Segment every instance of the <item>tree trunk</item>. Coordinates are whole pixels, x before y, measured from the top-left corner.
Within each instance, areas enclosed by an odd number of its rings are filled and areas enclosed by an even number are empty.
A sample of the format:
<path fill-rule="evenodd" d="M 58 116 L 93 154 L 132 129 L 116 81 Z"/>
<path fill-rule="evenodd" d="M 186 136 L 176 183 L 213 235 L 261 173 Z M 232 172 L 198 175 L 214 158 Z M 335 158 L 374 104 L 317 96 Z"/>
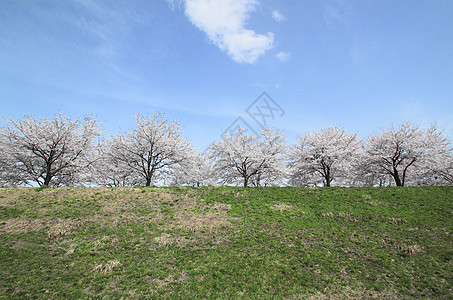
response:
<path fill-rule="evenodd" d="M 46 175 L 43 185 L 45 186 L 49 186 L 50 184 L 50 180 L 51 182 L 52 176 L 51 166 L 49 163 L 46 168 Z"/>
<path fill-rule="evenodd" d="M 144 186 L 149 187 L 150 187 L 151 181 L 151 176 L 147 176 L 146 181 L 146 185 Z"/>
<path fill-rule="evenodd" d="M 403 182 L 402 184 L 400 177 L 399 176 L 399 174 L 396 168 L 394 168 L 394 171 L 392 175 L 394 178 L 396 186 L 403 186 Z"/>
<path fill-rule="evenodd" d="M 50 185 L 51 177 L 50 173 L 47 173 L 43 184 L 44 186 L 48 186 Z"/>
<path fill-rule="evenodd" d="M 325 180 L 325 187 L 330 187 L 331 185 L 331 180 L 332 180 L 330 176 L 330 170 L 331 169 L 327 168 L 326 175 L 324 176 Z"/>
<path fill-rule="evenodd" d="M 246 187 L 248 186 L 248 179 L 249 178 L 245 177 L 244 178 L 243 186 Z"/>

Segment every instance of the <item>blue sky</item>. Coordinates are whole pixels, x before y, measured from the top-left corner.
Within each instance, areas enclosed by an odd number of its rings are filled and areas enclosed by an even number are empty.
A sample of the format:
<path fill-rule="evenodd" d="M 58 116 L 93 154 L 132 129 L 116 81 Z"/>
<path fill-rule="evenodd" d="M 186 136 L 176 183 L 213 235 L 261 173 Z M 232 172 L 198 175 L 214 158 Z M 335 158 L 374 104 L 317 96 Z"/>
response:
<path fill-rule="evenodd" d="M 0 116 L 21 119 L 25 114 L 51 117 L 60 111 L 75 118 L 91 113 L 102 121 L 108 136 L 135 127 L 134 114 L 145 114 L 160 111 L 183 125 L 185 134 L 200 150 L 204 149 L 239 117 L 256 130 L 260 126 L 245 110 L 265 91 L 285 112 L 268 119 L 268 125 L 284 130 L 289 141 L 294 143 L 297 136 L 332 125 L 339 125 L 363 137 L 404 121 L 411 121 L 425 128 L 435 121 L 448 136 L 453 137 L 453 1 L 368 1 L 224 0 L 220 1 L 198 0 L 175 1 L 157 0 L 108 0 L 102 1 L 66 0 L 1 0 L 0 8 Z M 0 119 L 0 127 L 7 121 Z"/>

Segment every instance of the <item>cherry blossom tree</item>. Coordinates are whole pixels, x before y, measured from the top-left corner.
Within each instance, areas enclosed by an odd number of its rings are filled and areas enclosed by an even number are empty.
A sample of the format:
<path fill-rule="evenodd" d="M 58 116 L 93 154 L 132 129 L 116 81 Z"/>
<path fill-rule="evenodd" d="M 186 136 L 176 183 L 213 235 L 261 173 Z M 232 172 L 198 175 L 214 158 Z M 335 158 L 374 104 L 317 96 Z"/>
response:
<path fill-rule="evenodd" d="M 240 181 L 246 188 L 250 183 L 255 182 L 255 185 L 259 185 L 264 178 L 269 181 L 271 173 L 283 174 L 284 164 L 284 160 L 283 156 L 286 145 L 285 139 L 282 133 L 272 129 L 265 129 L 260 133 L 263 137 L 263 141 L 259 140 L 255 134 L 247 134 L 245 128 L 239 127 L 233 135 L 224 134 L 222 140 L 211 144 L 208 150 L 209 156 L 214 162 L 214 170 L 217 174 L 222 184 L 236 184 Z"/>
<path fill-rule="evenodd" d="M 169 121 L 165 115 L 155 112 L 153 116 L 148 115 L 144 117 L 136 116 L 137 128 L 125 134 L 120 135 L 111 139 L 108 154 L 112 163 L 121 167 L 125 166 L 132 176 L 140 177 L 145 186 L 149 186 L 158 179 L 162 179 L 162 175 L 171 167 L 187 159 L 187 153 L 191 148 L 190 142 L 183 137 L 181 131 L 182 129 L 179 123 Z"/>
<path fill-rule="evenodd" d="M 441 183 L 447 185 L 453 185 L 453 154 L 450 149 L 450 151 L 449 152 L 445 154 L 441 160 L 437 163 L 435 168 L 433 171 L 435 180 L 436 179 L 441 178 Z"/>
<path fill-rule="evenodd" d="M 111 187 L 116 187 L 133 186 L 144 185 L 144 180 L 139 176 L 123 161 L 112 155 L 112 149 L 117 146 L 113 144 L 115 142 L 111 139 L 108 139 L 100 142 L 98 156 L 94 163 L 91 166 L 90 171 L 89 169 L 90 177 L 89 182 L 96 185 Z"/>
<path fill-rule="evenodd" d="M 358 151 L 361 146 L 361 141 L 357 140 L 357 134 L 347 134 L 345 130 L 335 126 L 331 126 L 318 132 L 314 131 L 299 138 L 298 144 L 293 145 L 289 157 L 290 157 L 289 164 L 292 169 L 292 173 L 290 182 L 294 185 L 313 185 L 317 186 L 321 183 L 329 188 L 334 180 L 339 182 L 345 179 L 352 171 L 351 167 L 354 159 L 357 159 Z"/>
<path fill-rule="evenodd" d="M 86 166 L 90 164 L 95 145 L 94 140 L 101 135 L 101 125 L 89 115 L 80 120 L 73 121 L 69 118 L 60 114 L 52 119 L 39 119 L 35 117 L 26 116 L 23 120 L 15 121 L 9 119 L 9 125 L 0 131 L 0 138 L 4 144 L 2 152 L 7 153 L 7 162 L 4 166 L 9 174 L 17 173 L 22 184 L 28 184 L 34 182 L 41 186 L 73 185 L 80 182 L 81 173 Z"/>
<path fill-rule="evenodd" d="M 22 180 L 21 179 L 25 176 L 20 171 L 15 168 L 11 154 L 7 146 L 8 146 L 7 141 L 4 136 L 0 134 L 0 186 L 17 186 L 21 184 Z"/>
<path fill-rule="evenodd" d="M 261 158 L 264 162 L 261 169 L 257 171 L 256 175 L 252 177 L 252 184 L 255 186 L 277 186 L 282 185 L 286 182 L 286 178 L 289 172 L 286 161 L 287 157 L 286 156 L 287 147 L 286 140 L 283 133 L 272 128 L 266 128 L 260 132 L 262 139 L 258 141 L 261 153 Z"/>
<path fill-rule="evenodd" d="M 210 186 L 215 185 L 216 179 L 215 173 L 213 171 L 212 161 L 209 158 L 205 153 L 200 152 L 195 149 L 192 149 L 187 152 L 188 158 L 182 162 L 177 164 L 171 169 L 169 171 L 166 177 L 166 182 L 171 186 L 179 186 L 184 185 L 196 187 L 203 186 Z"/>
<path fill-rule="evenodd" d="M 419 174 L 428 172 L 432 166 L 438 166 L 441 158 L 452 150 L 449 146 L 448 139 L 444 137 L 442 131 L 439 131 L 436 125 L 431 126 L 428 130 L 423 130 L 416 126 L 410 123 L 404 123 L 396 127 L 394 126 L 387 131 L 383 130 L 378 134 L 370 136 L 367 140 L 366 151 L 369 161 L 378 171 L 391 175 L 397 186 L 404 186 L 408 178 L 408 174 L 413 174 L 412 179 Z"/>
<path fill-rule="evenodd" d="M 421 173 L 430 174 L 432 178 L 432 185 L 453 185 L 453 149 L 449 139 L 442 131 L 438 129 L 437 125 L 432 125 L 425 133 L 425 142 L 424 144 L 426 148 L 425 155 L 425 159 L 420 163 L 422 172 L 418 172 Z"/>
<path fill-rule="evenodd" d="M 392 177 L 388 173 L 384 172 L 380 169 L 375 167 L 370 161 L 368 156 L 363 148 L 358 150 L 357 157 L 353 161 L 351 166 L 352 170 L 349 177 L 347 182 L 349 186 L 389 186 L 394 182 Z"/>

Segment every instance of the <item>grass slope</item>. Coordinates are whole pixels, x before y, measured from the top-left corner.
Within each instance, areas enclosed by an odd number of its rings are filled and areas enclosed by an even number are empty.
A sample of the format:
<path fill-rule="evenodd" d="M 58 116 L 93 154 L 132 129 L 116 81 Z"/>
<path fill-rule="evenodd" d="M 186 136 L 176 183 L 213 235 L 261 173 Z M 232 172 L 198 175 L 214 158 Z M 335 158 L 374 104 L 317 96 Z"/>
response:
<path fill-rule="evenodd" d="M 261 298 L 310 299 L 345 298 L 452 298 L 452 275 L 453 187 L 366 188 L 223 188 L 62 188 L 56 189 L 0 188 L 0 298 L 63 298 L 72 299 L 95 298 Z"/>

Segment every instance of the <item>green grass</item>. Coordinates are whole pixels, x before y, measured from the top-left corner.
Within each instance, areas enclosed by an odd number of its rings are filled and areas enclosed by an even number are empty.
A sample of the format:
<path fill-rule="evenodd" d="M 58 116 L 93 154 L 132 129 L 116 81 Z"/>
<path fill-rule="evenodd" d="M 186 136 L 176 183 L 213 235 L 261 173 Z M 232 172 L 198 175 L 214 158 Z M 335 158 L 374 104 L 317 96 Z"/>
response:
<path fill-rule="evenodd" d="M 209 298 L 248 298 L 307 299 L 379 298 L 396 299 L 419 298 L 451 299 L 453 282 L 453 187 L 355 188 L 57 188 L 36 189 L 30 188 L 0 189 L 0 298 L 61 298 L 72 299 L 95 298 L 181 298 L 186 299 Z"/>

